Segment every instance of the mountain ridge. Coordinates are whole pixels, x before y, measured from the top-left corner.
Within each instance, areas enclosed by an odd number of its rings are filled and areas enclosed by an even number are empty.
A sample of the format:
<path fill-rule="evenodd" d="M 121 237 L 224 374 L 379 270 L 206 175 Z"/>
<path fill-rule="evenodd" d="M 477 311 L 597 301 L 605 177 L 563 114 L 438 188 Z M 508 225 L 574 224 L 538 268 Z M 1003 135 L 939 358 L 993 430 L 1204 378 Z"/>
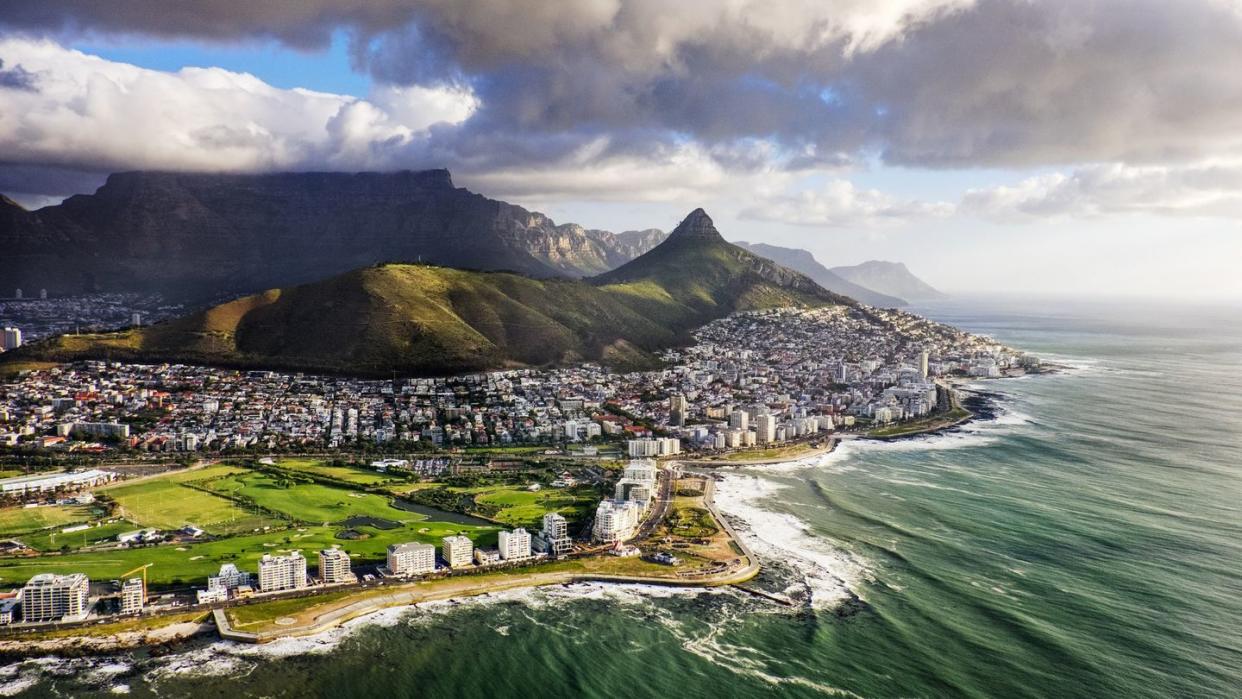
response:
<path fill-rule="evenodd" d="M 834 267 L 829 270 L 853 283 L 878 293 L 894 295 L 914 302 L 946 298 L 948 296 L 932 287 L 909 271 L 904 263 L 871 260 L 857 265 Z"/>
<path fill-rule="evenodd" d="M 808 278 L 723 241 L 708 220 L 689 224 L 694 231 L 670 234 L 664 242 L 614 271 L 590 279 L 536 278 L 503 271 L 474 271 L 420 264 L 376 264 L 303 285 L 270 289 L 157 325 L 98 335 L 65 335 L 28 345 L 12 353 L 12 361 L 31 357 L 59 361 L 96 357 L 143 362 L 161 361 L 385 376 L 392 372 L 414 375 L 457 373 L 520 366 L 556 366 L 596 360 L 621 368 L 651 368 L 658 349 L 689 341 L 692 329 L 735 311 L 791 306 L 814 307 L 856 302 L 824 290 Z"/>
<path fill-rule="evenodd" d="M 741 241 L 733 243 L 753 253 L 772 260 L 786 267 L 805 274 L 826 289 L 852 298 L 872 306 L 883 307 L 897 307 L 909 304 L 905 299 L 880 293 L 849 281 L 834 273 L 817 260 L 812 253 L 804 249 L 783 247 L 762 243 L 750 243 Z"/>
<path fill-rule="evenodd" d="M 456 187 L 447 169 L 417 171 L 341 173 L 319 172 L 252 174 L 221 174 L 132 171 L 112 174 L 94 194 L 73 195 L 60 204 L 29 211 L 7 200 L 0 204 L 0 247 L 8 252 L 11 263 L 0 268 L 0 288 L 47 288 L 53 295 L 99 291 L 155 291 L 176 298 L 211 298 L 309 282 L 383 261 L 428 262 L 462 268 L 515 271 L 535 277 L 585 277 L 611 269 L 660 241 L 644 231 L 629 236 L 553 222 L 548 216 Z"/>

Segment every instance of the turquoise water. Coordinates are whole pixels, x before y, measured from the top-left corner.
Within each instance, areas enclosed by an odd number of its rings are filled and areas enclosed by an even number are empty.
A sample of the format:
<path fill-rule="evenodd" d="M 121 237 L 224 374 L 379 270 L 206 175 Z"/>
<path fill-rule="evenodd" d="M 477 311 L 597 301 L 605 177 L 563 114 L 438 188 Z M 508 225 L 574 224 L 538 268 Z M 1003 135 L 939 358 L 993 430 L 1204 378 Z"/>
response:
<path fill-rule="evenodd" d="M 0 679 L 0 691 L 79 696 L 127 689 L 135 696 L 356 696 L 495 697 L 730 696 L 1207 697 L 1242 696 L 1242 314 L 1236 309 L 957 301 L 919 310 L 928 315 L 1056 359 L 1074 367 L 1059 375 L 980 383 L 979 390 L 994 394 L 998 417 L 946 435 L 889 444 L 849 444 L 818 461 L 733 471 L 720 486 L 720 502 L 769 564 L 755 585 L 797 601 L 791 609 L 731 590 L 700 593 L 594 584 L 516 592 L 497 597 L 390 612 L 325 637 L 257 649 L 204 641 L 157 659 L 137 654 L 90 660 L 50 659 L 7 664 Z"/>

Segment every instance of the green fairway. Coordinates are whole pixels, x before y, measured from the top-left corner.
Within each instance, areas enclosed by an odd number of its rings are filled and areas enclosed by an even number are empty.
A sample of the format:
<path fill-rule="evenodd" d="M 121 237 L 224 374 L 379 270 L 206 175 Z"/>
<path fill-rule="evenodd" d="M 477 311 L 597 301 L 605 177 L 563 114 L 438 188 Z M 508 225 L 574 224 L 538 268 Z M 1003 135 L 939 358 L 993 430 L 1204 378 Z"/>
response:
<path fill-rule="evenodd" d="M 387 497 L 314 483 L 281 484 L 275 476 L 260 472 L 249 472 L 211 481 L 207 485 L 215 492 L 235 494 L 254 500 L 259 506 L 288 515 L 302 522 L 317 523 L 339 522 L 354 516 L 376 517 L 401 522 L 418 516 L 389 506 Z"/>
<path fill-rule="evenodd" d="M 10 537 L 19 533 L 30 532 L 49 527 L 66 526 L 70 524 L 87 522 L 98 516 L 97 509 L 88 505 L 57 505 L 55 506 L 23 507 L 7 508 L 0 510 L 0 537 Z"/>
<path fill-rule="evenodd" d="M 363 485 L 374 485 L 396 480 L 392 477 L 364 467 L 335 466 L 327 464 L 320 460 L 306 459 L 281 459 L 276 462 L 276 466 L 283 469 L 312 473 L 347 482 Z"/>
<path fill-rule="evenodd" d="M 599 497 L 591 492 L 549 488 L 533 491 L 522 485 L 502 485 L 467 489 L 474 494 L 479 514 L 511 526 L 536 527 L 541 526 L 543 516 L 550 512 L 558 512 L 572 521 L 580 520 L 586 511 L 596 505 Z"/>
<path fill-rule="evenodd" d="M 106 491 L 120 506 L 119 514 L 141 526 L 172 530 L 190 524 L 215 534 L 239 533 L 274 524 L 271 518 L 251 512 L 225 498 L 216 496 L 184 485 L 193 476 L 203 477 L 211 468 L 193 472 L 172 474 L 154 479 L 112 487 Z"/>

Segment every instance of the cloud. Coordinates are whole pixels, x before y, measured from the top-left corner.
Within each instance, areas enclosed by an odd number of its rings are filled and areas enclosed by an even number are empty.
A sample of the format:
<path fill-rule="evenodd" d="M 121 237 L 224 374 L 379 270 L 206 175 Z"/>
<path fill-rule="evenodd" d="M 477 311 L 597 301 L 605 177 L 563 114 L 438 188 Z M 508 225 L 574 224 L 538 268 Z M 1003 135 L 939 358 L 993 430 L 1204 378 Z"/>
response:
<path fill-rule="evenodd" d="M 1018 221 L 1062 217 L 1095 217 L 1113 214 L 1149 214 L 1150 215 L 1242 218 L 1242 162 L 1220 162 L 1175 166 L 1127 166 L 1123 164 L 1099 164 L 1077 169 L 1067 173 L 1055 173 L 1029 178 L 1016 185 L 969 190 L 963 197 L 960 208 L 961 213 L 1006 221 Z"/>
<path fill-rule="evenodd" d="M 0 90 L 8 89 L 11 90 L 34 90 L 34 80 L 32 74 L 24 69 L 20 64 L 16 65 L 9 69 L 4 68 L 4 61 L 0 59 Z"/>
<path fill-rule="evenodd" d="M 5 109 L 0 112 L 0 152 L 10 165 L 50 166 L 85 171 L 148 169 L 207 171 L 240 171 L 392 168 L 400 163 L 403 151 L 418 147 L 435 124 L 464 121 L 476 107 L 475 97 L 461 88 L 382 87 L 369 100 L 298 89 L 278 89 L 248 74 L 213 68 L 187 68 L 172 73 L 144 69 L 91 56 L 45 41 L 0 39 L 0 58 L 22 65 L 35 89 L 5 90 Z"/>
<path fill-rule="evenodd" d="M 860 189 L 847 180 L 834 179 L 818 189 L 808 189 L 792 194 L 781 194 L 767 198 L 741 211 L 740 218 L 754 220 L 778 222 L 802 226 L 818 226 L 837 227 L 907 222 L 911 220 L 944 217 L 953 213 L 955 206 L 942 202 L 928 202 L 916 200 L 901 200 L 889 194 L 873 189 Z"/>
<path fill-rule="evenodd" d="M 98 170 L 149 167 L 239 169 L 449 167 L 465 181 L 491 182 L 496 195 L 533 192 L 542 197 L 657 197 L 682 178 L 680 191 L 699 191 L 725 179 L 840 170 L 862 160 L 927 168 L 1064 168 L 1095 163 L 1171 167 L 1242 155 L 1242 10 L 1235 0 L 749 0 L 671 4 L 662 0 L 583 0 L 564 4 L 539 0 L 308 0 L 278 3 L 218 0 L 174 4 L 152 0 L 9 0 L 0 23 L 9 34 L 187 37 L 210 41 L 274 40 L 301 50 L 324 46 L 333 33 L 346 30 L 355 67 L 372 75 L 380 86 L 363 98 L 273 88 L 248 75 L 208 68 L 162 73 L 92 59 L 47 44 L 11 38 L 0 43 L 0 56 L 40 92 L 4 99 L 22 107 L 0 114 L 0 145 L 11 162 Z M 831 220 L 844 195 L 825 190 L 777 202 L 787 220 Z M 916 202 L 879 202 L 857 191 L 849 204 L 872 220 L 904 217 Z"/>
<path fill-rule="evenodd" d="M 537 140 L 551 133 L 569 134 L 586 143 L 607 133 L 639 132 L 695 140 L 710 147 L 737 139 L 766 139 L 790 153 L 879 151 L 887 162 L 941 167 L 1055 165 L 1078 162 L 1191 160 L 1242 147 L 1242 71 L 1242 10 L 1232 0 L 978 0 L 737 0 L 714 3 L 670 3 L 659 0 L 588 0 L 562 4 L 540 0 L 374 0 L 305 0 L 293 4 L 221 0 L 181 3 L 134 0 L 100 3 L 89 0 L 9 0 L 2 21 L 12 31 L 133 34 L 225 40 L 272 38 L 300 48 L 320 46 L 340 27 L 352 33 L 355 63 L 385 82 L 406 85 L 468 84 L 481 102 L 470 128 Z M 451 152 L 478 142 L 470 133 Z"/>

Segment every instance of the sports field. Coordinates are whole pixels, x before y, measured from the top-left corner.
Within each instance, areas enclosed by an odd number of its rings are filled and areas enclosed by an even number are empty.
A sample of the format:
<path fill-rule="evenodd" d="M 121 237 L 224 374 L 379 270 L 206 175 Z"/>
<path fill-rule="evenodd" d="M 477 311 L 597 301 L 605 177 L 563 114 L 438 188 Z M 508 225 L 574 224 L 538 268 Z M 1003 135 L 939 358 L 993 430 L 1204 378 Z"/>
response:
<path fill-rule="evenodd" d="M 57 505 L 53 506 L 25 507 L 11 507 L 0 510 L 0 537 L 11 537 L 16 534 L 34 531 L 49 527 L 58 527 L 92 520 L 96 515 L 96 509 L 88 505 Z"/>
<path fill-rule="evenodd" d="M 173 477 L 152 479 L 107 489 L 107 494 L 116 500 L 119 506 L 118 514 L 141 526 L 170 530 L 178 529 L 187 525 L 194 525 L 214 534 L 241 533 L 275 523 L 260 513 L 248 512 L 245 508 L 227 499 L 184 485 L 184 478 Z"/>

